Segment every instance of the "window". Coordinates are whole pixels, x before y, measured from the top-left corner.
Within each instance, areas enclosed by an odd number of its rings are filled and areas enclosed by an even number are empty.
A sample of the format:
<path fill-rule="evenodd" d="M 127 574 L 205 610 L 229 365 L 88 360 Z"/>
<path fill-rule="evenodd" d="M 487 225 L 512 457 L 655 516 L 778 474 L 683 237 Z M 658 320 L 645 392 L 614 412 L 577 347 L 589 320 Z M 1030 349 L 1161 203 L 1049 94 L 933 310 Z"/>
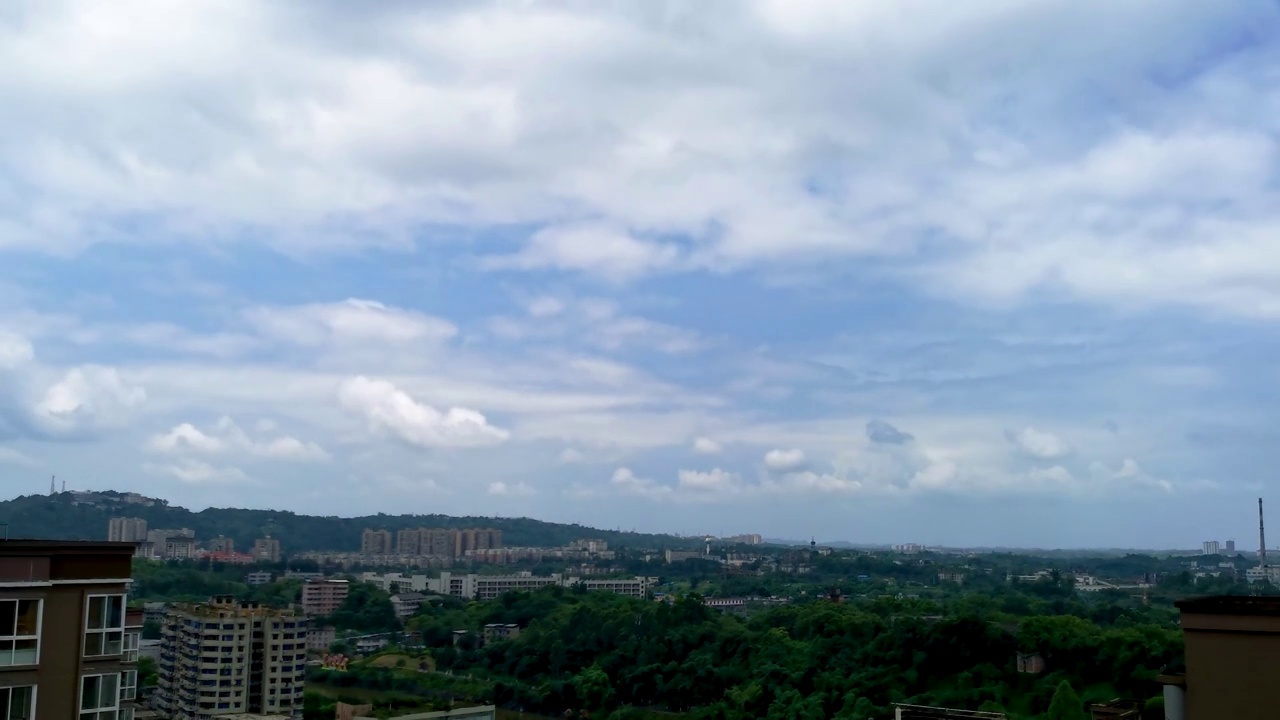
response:
<path fill-rule="evenodd" d="M 124 637 L 123 655 L 122 660 L 125 662 L 137 662 L 139 654 L 140 634 L 135 632 L 126 633 Z"/>
<path fill-rule="evenodd" d="M 0 600 L 0 666 L 38 664 L 38 655 L 41 603 L 40 599 L 17 599 L 13 600 Z M 0 720 L 8 720 L 1 716 Z"/>
<path fill-rule="evenodd" d="M 120 700 L 132 700 L 136 699 L 137 685 L 137 670 L 127 670 L 120 673 Z"/>
<path fill-rule="evenodd" d="M 118 720 L 119 694 L 119 675 L 115 674 L 83 676 L 82 681 L 79 720 Z"/>
<path fill-rule="evenodd" d="M 0 688 L 0 720 L 30 720 L 34 718 L 36 690 L 33 686 L 20 687 Z"/>
<path fill-rule="evenodd" d="M 88 599 L 85 630 L 84 655 L 90 657 L 112 655 L 118 655 L 123 651 L 124 595 L 91 595 Z"/>

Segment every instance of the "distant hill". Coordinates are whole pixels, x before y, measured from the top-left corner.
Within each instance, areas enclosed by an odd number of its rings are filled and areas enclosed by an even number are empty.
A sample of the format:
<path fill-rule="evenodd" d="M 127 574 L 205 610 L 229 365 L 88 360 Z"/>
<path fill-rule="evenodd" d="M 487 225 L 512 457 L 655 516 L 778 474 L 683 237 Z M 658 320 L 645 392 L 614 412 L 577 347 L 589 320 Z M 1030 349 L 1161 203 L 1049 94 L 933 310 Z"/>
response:
<path fill-rule="evenodd" d="M 582 538 L 602 539 L 617 547 L 677 548 L 698 545 L 698 540 L 666 535 L 610 531 L 573 524 L 550 523 L 528 518 L 453 517 L 442 515 L 379 515 L 349 518 L 299 515 L 288 511 L 215 508 L 194 512 L 159 499 L 132 494 L 107 491 L 87 493 L 65 492 L 49 495 L 31 495 L 0 502 L 0 524 L 7 524 L 8 537 L 68 540 L 106 540 L 110 518 L 120 516 L 145 518 L 150 529 L 192 528 L 201 542 L 222 534 L 233 539 L 238 550 L 252 547 L 253 540 L 268 533 L 280 540 L 284 554 L 313 550 L 338 552 L 359 550 L 362 530 L 369 528 L 395 530 L 424 527 L 466 528 L 475 527 L 500 529 L 506 546 L 557 547 Z"/>

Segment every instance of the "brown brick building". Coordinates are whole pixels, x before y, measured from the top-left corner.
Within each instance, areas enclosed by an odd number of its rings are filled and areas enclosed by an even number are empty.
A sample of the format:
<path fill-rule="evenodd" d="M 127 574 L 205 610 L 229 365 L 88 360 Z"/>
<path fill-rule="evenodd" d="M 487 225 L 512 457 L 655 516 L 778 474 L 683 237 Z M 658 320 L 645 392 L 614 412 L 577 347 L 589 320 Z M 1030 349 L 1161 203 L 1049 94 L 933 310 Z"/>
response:
<path fill-rule="evenodd" d="M 1180 610 L 1185 644 L 1185 675 L 1162 677 L 1166 684 L 1166 710 L 1169 717 L 1190 720 L 1273 720 L 1280 716 L 1280 683 L 1276 682 L 1275 659 L 1280 656 L 1280 597 L 1229 596 L 1185 600 L 1175 603 Z"/>
<path fill-rule="evenodd" d="M 61 542 L 26 540 L 0 540 L 0 718 L 28 720 L 132 720 L 137 684 L 138 625 L 126 621 L 126 601 L 135 544 L 122 542 Z"/>

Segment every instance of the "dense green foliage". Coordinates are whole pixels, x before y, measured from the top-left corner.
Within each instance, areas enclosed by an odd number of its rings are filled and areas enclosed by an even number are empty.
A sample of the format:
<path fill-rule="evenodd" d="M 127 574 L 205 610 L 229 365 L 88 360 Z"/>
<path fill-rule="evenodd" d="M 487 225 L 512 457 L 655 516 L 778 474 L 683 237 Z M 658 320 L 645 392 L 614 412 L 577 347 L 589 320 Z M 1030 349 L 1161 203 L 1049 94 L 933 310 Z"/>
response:
<path fill-rule="evenodd" d="M 357 631 L 369 633 L 399 630 L 400 623 L 396 615 L 388 593 L 368 584 L 362 583 L 352 583 L 349 594 L 338 609 L 322 622 L 340 629 Z"/>
<path fill-rule="evenodd" d="M 284 553 L 307 551 L 354 551 L 359 549 L 362 531 L 367 528 L 403 529 L 425 527 L 490 527 L 502 530 L 504 543 L 510 546 L 556 547 L 584 537 L 601 538 L 617 546 L 686 547 L 691 541 L 670 536 L 629 533 L 596 529 L 574 524 L 549 523 L 527 518 L 456 517 L 434 514 L 379 515 L 350 518 L 300 515 L 285 511 L 211 508 L 198 512 L 156 501 L 152 506 L 124 503 L 118 493 L 100 492 L 104 500 L 92 504 L 76 503 L 74 494 L 68 493 L 23 496 L 0 503 L 0 524 L 8 524 L 11 537 L 72 540 L 105 539 L 111 516 L 131 516 L 144 518 L 150 528 L 192 528 L 200 539 L 222 535 L 234 539 L 237 549 L 251 548 L 254 539 L 269 533 L 280 540 Z"/>
<path fill-rule="evenodd" d="M 531 595 L 509 595 L 490 603 L 443 603 L 427 607 L 410 623 L 421 631 L 440 668 L 487 677 L 494 683 L 492 698 L 500 704 L 553 714 L 569 709 L 608 710 L 622 706 L 651 707 L 688 712 L 695 717 L 724 720 L 759 718 L 867 719 L 892 715 L 891 703 L 904 702 L 1002 710 L 1022 719 L 1044 717 L 1061 682 L 1085 689 L 1084 700 L 1098 701 L 1118 696 L 1146 698 L 1159 694 L 1156 673 L 1181 654 L 1181 635 L 1171 622 L 1139 622 L 1124 613 L 1112 624 L 1069 615 L 1019 618 L 1001 611 L 974 608 L 961 595 L 948 602 L 887 598 L 841 603 L 822 600 L 771 608 L 746 619 L 711 611 L 696 596 L 660 603 L 550 589 Z M 514 622 L 528 627 L 518 638 L 480 648 L 452 646 L 452 629 L 477 629 L 490 622 Z M 1033 648 L 1051 660 L 1045 675 L 1017 674 L 1014 659 L 1019 648 Z"/>

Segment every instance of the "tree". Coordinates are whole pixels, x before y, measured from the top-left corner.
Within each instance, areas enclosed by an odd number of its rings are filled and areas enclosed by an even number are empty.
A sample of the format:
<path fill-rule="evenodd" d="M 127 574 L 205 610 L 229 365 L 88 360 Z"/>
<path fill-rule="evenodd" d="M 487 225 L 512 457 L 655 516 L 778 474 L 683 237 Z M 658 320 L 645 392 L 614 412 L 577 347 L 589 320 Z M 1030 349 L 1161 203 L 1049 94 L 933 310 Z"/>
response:
<path fill-rule="evenodd" d="M 1048 720 L 1088 720 L 1083 708 L 1083 704 L 1067 680 L 1063 680 L 1058 686 L 1050 703 L 1047 715 Z"/>

